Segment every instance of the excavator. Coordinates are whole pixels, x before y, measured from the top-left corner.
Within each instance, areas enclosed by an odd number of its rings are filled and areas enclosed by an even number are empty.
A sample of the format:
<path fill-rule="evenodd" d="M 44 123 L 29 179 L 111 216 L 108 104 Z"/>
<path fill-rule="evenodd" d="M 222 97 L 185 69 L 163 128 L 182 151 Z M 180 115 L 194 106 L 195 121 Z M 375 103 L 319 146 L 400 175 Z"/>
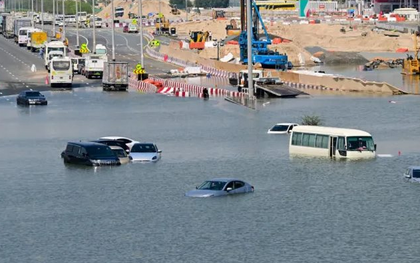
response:
<path fill-rule="evenodd" d="M 155 34 L 158 35 L 163 35 L 176 36 L 176 28 L 172 27 L 171 29 L 169 20 L 166 19 L 165 16 L 160 14 L 155 20 Z"/>
<path fill-rule="evenodd" d="M 252 10 L 251 25 L 246 25 L 245 20 L 245 13 L 246 9 L 245 4 L 245 0 L 240 0 L 241 10 L 241 32 L 239 37 L 240 55 L 240 61 L 244 64 L 248 64 L 248 57 L 247 52 L 248 48 L 247 39 L 247 30 L 252 30 L 251 38 L 252 48 L 252 63 L 255 64 L 259 63 L 264 68 L 273 68 L 281 70 L 285 70 L 292 67 L 291 63 L 288 60 L 288 56 L 285 54 L 280 54 L 279 52 L 275 51 L 269 49 L 268 46 L 272 44 L 271 40 L 268 34 L 266 29 L 261 15 L 259 11 L 259 7 L 254 0 L 251 5 Z M 259 29 L 261 26 L 264 32 L 264 36 L 262 37 L 259 36 Z"/>
<path fill-rule="evenodd" d="M 409 75 L 413 75 L 420 74 L 420 63 L 418 55 L 419 51 L 417 38 L 420 36 L 420 32 L 416 31 L 413 35 L 414 49 L 414 57 L 410 55 L 407 55 L 407 57 L 404 61 L 402 70 L 402 74 Z"/>
<path fill-rule="evenodd" d="M 231 19 L 230 22 L 230 24 L 225 26 L 226 31 L 226 35 L 229 36 L 236 35 L 240 35 L 241 31 L 240 32 L 240 28 L 238 28 L 237 24 L 235 19 Z"/>
<path fill-rule="evenodd" d="M 226 20 L 225 13 L 225 11 L 223 10 L 214 10 L 213 8 L 212 14 L 212 18 L 218 20 Z"/>
<path fill-rule="evenodd" d="M 178 9 L 176 4 L 172 4 L 174 5 L 170 5 L 171 10 L 171 14 L 176 15 L 180 15 L 180 11 Z"/>
<path fill-rule="evenodd" d="M 190 40 L 189 47 L 190 49 L 194 49 L 203 50 L 205 47 L 205 42 L 208 41 L 209 37 L 209 33 L 208 31 L 202 32 L 204 31 L 193 31 L 191 32 L 190 33 Z"/>

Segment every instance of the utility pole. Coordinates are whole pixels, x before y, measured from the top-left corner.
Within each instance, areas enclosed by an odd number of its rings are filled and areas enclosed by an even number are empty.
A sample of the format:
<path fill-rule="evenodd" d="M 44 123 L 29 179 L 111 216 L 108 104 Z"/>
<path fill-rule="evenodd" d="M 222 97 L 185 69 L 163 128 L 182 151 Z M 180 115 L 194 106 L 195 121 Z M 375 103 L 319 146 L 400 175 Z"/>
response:
<path fill-rule="evenodd" d="M 76 14 L 76 48 L 79 49 L 79 17 L 78 12 L 79 14 L 78 9 L 78 0 L 75 0 Z"/>
<path fill-rule="evenodd" d="M 41 30 L 44 31 L 44 0 L 41 0 Z"/>
<path fill-rule="evenodd" d="M 64 0 L 62 1 L 62 5 L 63 21 L 63 41 L 67 40 L 66 39 L 66 34 L 65 27 L 66 29 L 65 18 L 65 6 L 64 2 L 65 4 Z"/>
<path fill-rule="evenodd" d="M 93 49 L 93 54 L 96 54 L 96 24 L 95 20 L 96 22 L 95 5 L 95 0 L 92 0 L 92 5 L 93 21 L 93 46 L 92 51 Z"/>
<path fill-rule="evenodd" d="M 139 23 L 140 31 L 140 55 L 141 61 L 140 61 L 143 68 L 145 67 L 144 65 L 144 61 L 143 44 L 143 31 L 142 14 L 142 0 L 139 0 L 138 9 L 138 14 L 139 20 L 138 20 L 140 24 Z"/>
<path fill-rule="evenodd" d="M 111 0 L 111 21 L 112 29 L 111 33 L 112 45 L 112 61 L 115 61 L 115 22 L 114 24 L 115 17 L 114 0 Z"/>
<path fill-rule="evenodd" d="M 32 23 L 32 27 L 35 27 L 34 14 L 34 0 L 31 0 L 31 13 Z"/>
<path fill-rule="evenodd" d="M 246 18 L 247 20 L 247 24 L 246 28 L 247 32 L 247 50 L 248 64 L 247 62 L 248 68 L 248 94 L 250 99 L 253 98 L 254 94 L 253 75 L 253 68 L 252 47 L 252 0 L 247 0 L 247 6 L 246 4 L 247 12 Z"/>
<path fill-rule="evenodd" d="M 53 29 L 53 35 L 54 39 L 56 35 L 55 25 L 56 23 L 56 11 L 55 6 L 56 8 L 55 0 L 53 0 L 53 27 L 52 25 Z"/>
<path fill-rule="evenodd" d="M 186 18 L 186 23 L 188 20 L 188 0 L 185 0 L 185 4 Z"/>

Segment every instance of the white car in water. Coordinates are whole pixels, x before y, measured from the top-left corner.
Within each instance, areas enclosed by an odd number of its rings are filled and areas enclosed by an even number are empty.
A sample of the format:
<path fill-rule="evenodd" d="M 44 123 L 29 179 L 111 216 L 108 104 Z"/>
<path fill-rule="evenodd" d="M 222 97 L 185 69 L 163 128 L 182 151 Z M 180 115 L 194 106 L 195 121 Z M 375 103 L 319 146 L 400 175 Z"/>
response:
<path fill-rule="evenodd" d="M 295 126 L 298 126 L 298 124 L 294 123 L 277 123 L 277 124 L 273 126 L 273 127 L 269 129 L 267 133 L 270 134 L 286 134 L 291 133 L 291 132 Z"/>
<path fill-rule="evenodd" d="M 139 141 L 131 139 L 126 137 L 118 136 L 107 136 L 99 138 L 99 140 L 116 140 L 124 142 L 131 150 L 132 146 L 136 143 L 139 143 Z"/>

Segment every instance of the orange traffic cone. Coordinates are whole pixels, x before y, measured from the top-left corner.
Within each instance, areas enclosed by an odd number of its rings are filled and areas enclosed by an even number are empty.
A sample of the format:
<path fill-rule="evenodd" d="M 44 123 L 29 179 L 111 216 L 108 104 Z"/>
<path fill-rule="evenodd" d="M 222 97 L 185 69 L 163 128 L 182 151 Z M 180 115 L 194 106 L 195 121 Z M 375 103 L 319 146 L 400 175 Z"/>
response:
<path fill-rule="evenodd" d="M 45 84 L 48 85 L 49 85 L 49 78 L 47 75 L 45 79 Z"/>

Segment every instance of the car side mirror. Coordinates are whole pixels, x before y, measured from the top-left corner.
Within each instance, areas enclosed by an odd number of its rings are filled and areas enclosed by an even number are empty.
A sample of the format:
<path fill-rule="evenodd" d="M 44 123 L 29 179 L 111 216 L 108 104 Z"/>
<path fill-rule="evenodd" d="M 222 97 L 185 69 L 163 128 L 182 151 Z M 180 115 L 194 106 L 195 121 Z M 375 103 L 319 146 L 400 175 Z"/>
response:
<path fill-rule="evenodd" d="M 374 143 L 374 149 L 376 152 L 377 147 L 376 143 L 375 145 Z"/>
<path fill-rule="evenodd" d="M 231 187 L 229 187 L 225 190 L 228 192 L 234 189 Z"/>
<path fill-rule="evenodd" d="M 406 178 L 411 178 L 411 175 L 409 174 L 404 174 Z"/>
<path fill-rule="evenodd" d="M 194 187 L 197 189 L 198 189 L 198 186 Z"/>
<path fill-rule="evenodd" d="M 158 150 L 158 153 L 162 153 L 162 150 Z"/>

